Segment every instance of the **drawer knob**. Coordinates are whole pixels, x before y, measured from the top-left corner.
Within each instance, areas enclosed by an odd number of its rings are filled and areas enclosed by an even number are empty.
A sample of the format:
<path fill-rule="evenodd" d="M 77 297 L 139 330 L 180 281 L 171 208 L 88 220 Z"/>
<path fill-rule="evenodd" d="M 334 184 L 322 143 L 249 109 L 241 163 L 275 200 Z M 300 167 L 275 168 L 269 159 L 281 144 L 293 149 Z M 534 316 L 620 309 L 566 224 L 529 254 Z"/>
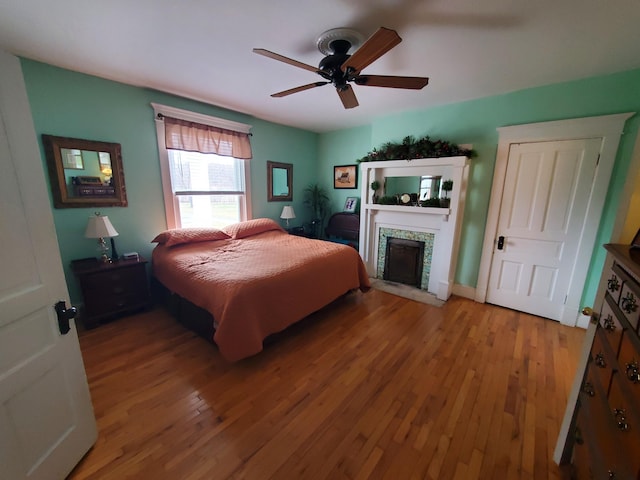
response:
<path fill-rule="evenodd" d="M 611 480 L 615 480 L 616 476 L 615 472 L 611 470 L 608 470 L 608 479 Z"/>
<path fill-rule="evenodd" d="M 591 397 L 594 397 L 595 395 L 595 391 L 593 385 L 589 382 L 585 382 L 582 388 L 582 392 L 586 394 Z"/>
<path fill-rule="evenodd" d="M 631 362 L 626 364 L 626 375 L 629 381 L 635 384 L 640 384 L 640 369 L 636 361 Z"/>
<path fill-rule="evenodd" d="M 594 361 L 596 365 L 600 368 L 606 368 L 607 365 L 603 354 L 601 353 L 597 353 L 599 354 L 596 354 Z"/>
<path fill-rule="evenodd" d="M 604 329 L 610 332 L 614 332 L 616 329 L 615 323 L 612 316 L 609 314 L 604 320 L 603 325 Z"/>
<path fill-rule="evenodd" d="M 626 296 L 622 299 L 621 303 L 621 307 L 624 312 L 628 314 L 636 311 L 638 307 L 637 302 L 635 296 L 631 292 L 627 292 Z"/>
<path fill-rule="evenodd" d="M 608 280 L 607 285 L 607 287 L 609 291 L 614 292 L 620 289 L 620 283 L 616 275 L 615 274 Z"/>
<path fill-rule="evenodd" d="M 626 420 L 626 413 L 625 409 L 619 409 L 617 408 L 613 411 L 615 419 L 617 423 L 617 427 L 622 431 L 628 431 L 630 427 Z"/>
<path fill-rule="evenodd" d="M 580 429 L 576 427 L 575 432 L 574 439 L 575 437 L 575 443 L 579 445 L 583 445 L 584 443 L 584 439 L 582 433 Z"/>

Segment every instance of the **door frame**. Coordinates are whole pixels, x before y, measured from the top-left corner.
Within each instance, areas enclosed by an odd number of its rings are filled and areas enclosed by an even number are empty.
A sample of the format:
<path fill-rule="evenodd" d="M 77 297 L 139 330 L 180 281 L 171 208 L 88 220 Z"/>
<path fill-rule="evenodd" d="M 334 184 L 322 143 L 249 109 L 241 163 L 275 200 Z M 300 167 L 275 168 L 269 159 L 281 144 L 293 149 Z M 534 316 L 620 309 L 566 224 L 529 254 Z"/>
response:
<path fill-rule="evenodd" d="M 588 207 L 586 213 L 582 237 L 578 247 L 576 259 L 591 258 L 611 175 L 624 125 L 627 119 L 634 115 L 634 112 L 617 114 L 501 127 L 497 128 L 499 137 L 493 180 L 475 296 L 475 301 L 485 304 L 496 237 L 510 149 L 511 144 L 596 138 L 602 138 L 599 163 L 595 175 Z M 570 282 L 567 299 L 560 322 L 566 325 L 575 326 L 580 318 L 579 307 L 590 262 L 576 261 Z"/>

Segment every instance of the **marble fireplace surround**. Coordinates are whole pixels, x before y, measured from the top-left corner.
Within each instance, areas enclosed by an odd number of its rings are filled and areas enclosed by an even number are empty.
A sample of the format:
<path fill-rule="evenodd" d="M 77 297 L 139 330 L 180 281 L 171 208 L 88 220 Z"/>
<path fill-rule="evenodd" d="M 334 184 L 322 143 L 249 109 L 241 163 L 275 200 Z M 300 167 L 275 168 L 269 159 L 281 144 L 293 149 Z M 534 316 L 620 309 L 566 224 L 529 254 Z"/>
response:
<path fill-rule="evenodd" d="M 463 156 L 425 159 L 399 160 L 361 163 L 361 197 L 362 201 L 360 215 L 360 254 L 367 268 L 370 278 L 382 278 L 379 264 L 380 230 L 385 229 L 413 232 L 421 232 L 434 235 L 427 291 L 445 302 L 451 295 L 459 246 L 461 221 L 464 210 L 465 196 L 468 181 L 469 159 Z M 451 200 L 449 208 L 439 208 L 373 204 L 370 184 L 376 179 L 383 186 L 385 177 L 420 176 L 423 175 L 437 176 L 441 175 L 443 179 L 452 179 L 454 184 L 449 196 Z"/>

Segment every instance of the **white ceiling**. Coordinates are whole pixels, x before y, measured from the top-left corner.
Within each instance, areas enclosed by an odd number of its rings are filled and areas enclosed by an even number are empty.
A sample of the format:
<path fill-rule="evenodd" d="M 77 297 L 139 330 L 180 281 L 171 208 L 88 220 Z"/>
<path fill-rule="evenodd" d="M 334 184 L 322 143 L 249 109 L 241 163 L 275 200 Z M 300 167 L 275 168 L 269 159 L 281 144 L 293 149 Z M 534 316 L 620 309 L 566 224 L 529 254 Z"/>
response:
<path fill-rule="evenodd" d="M 259 118 L 320 132 L 370 123 L 373 118 L 395 112 L 418 109 L 564 81 L 640 68 L 640 0 L 323 0 L 312 2 L 301 0 L 107 0 L 1 0 L 0 5 L 0 48 L 15 54 L 65 68 L 135 85 L 157 89 L 254 115 Z M 256 46 L 316 66 L 322 57 L 315 44 L 319 35 L 330 28 L 351 27 L 368 37 L 381 26 L 396 30 L 404 41 L 364 70 L 364 74 L 430 76 L 430 84 L 420 91 L 358 86 L 353 87 L 361 106 L 345 111 L 334 88 L 329 85 L 274 99 L 269 94 L 323 79 L 314 73 L 251 53 Z"/>

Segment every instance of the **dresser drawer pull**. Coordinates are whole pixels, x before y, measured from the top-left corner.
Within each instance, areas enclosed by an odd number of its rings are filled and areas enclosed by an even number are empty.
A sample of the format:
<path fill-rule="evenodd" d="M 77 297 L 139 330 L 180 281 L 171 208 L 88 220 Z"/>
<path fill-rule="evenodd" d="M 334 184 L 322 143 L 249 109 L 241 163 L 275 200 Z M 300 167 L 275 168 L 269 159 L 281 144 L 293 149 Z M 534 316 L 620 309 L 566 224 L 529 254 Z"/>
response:
<path fill-rule="evenodd" d="M 622 431 L 628 431 L 629 429 L 629 425 L 626 420 L 626 413 L 625 409 L 619 409 L 615 408 L 613 412 L 618 428 Z"/>
<path fill-rule="evenodd" d="M 602 353 L 598 353 L 595 357 L 594 361 L 596 365 L 600 368 L 606 368 L 607 365 L 603 354 Z"/>
<path fill-rule="evenodd" d="M 637 362 L 633 361 L 626 364 L 626 373 L 628 380 L 635 384 L 640 384 L 640 369 Z"/>
<path fill-rule="evenodd" d="M 580 429 L 576 427 L 575 431 L 574 436 L 575 443 L 579 445 L 583 445 L 584 443 L 584 439 L 582 433 Z"/>
<path fill-rule="evenodd" d="M 607 289 L 612 292 L 616 292 L 620 287 L 620 283 L 616 275 L 615 274 L 608 280 L 607 285 Z"/>
<path fill-rule="evenodd" d="M 637 302 L 635 296 L 631 292 L 627 292 L 627 295 L 622 299 L 621 303 L 621 307 L 624 312 L 628 314 L 636 311 L 638 307 Z"/>
<path fill-rule="evenodd" d="M 595 395 L 595 391 L 593 385 L 589 382 L 585 382 L 582 388 L 582 392 L 586 394 L 591 397 L 594 397 Z"/>
<path fill-rule="evenodd" d="M 610 480 L 614 480 L 616 479 L 616 475 L 614 471 L 610 470 L 608 470 L 608 479 Z"/>
<path fill-rule="evenodd" d="M 604 329 L 610 332 L 614 332 L 616 329 L 615 323 L 612 316 L 610 314 L 604 319 L 603 324 Z"/>

